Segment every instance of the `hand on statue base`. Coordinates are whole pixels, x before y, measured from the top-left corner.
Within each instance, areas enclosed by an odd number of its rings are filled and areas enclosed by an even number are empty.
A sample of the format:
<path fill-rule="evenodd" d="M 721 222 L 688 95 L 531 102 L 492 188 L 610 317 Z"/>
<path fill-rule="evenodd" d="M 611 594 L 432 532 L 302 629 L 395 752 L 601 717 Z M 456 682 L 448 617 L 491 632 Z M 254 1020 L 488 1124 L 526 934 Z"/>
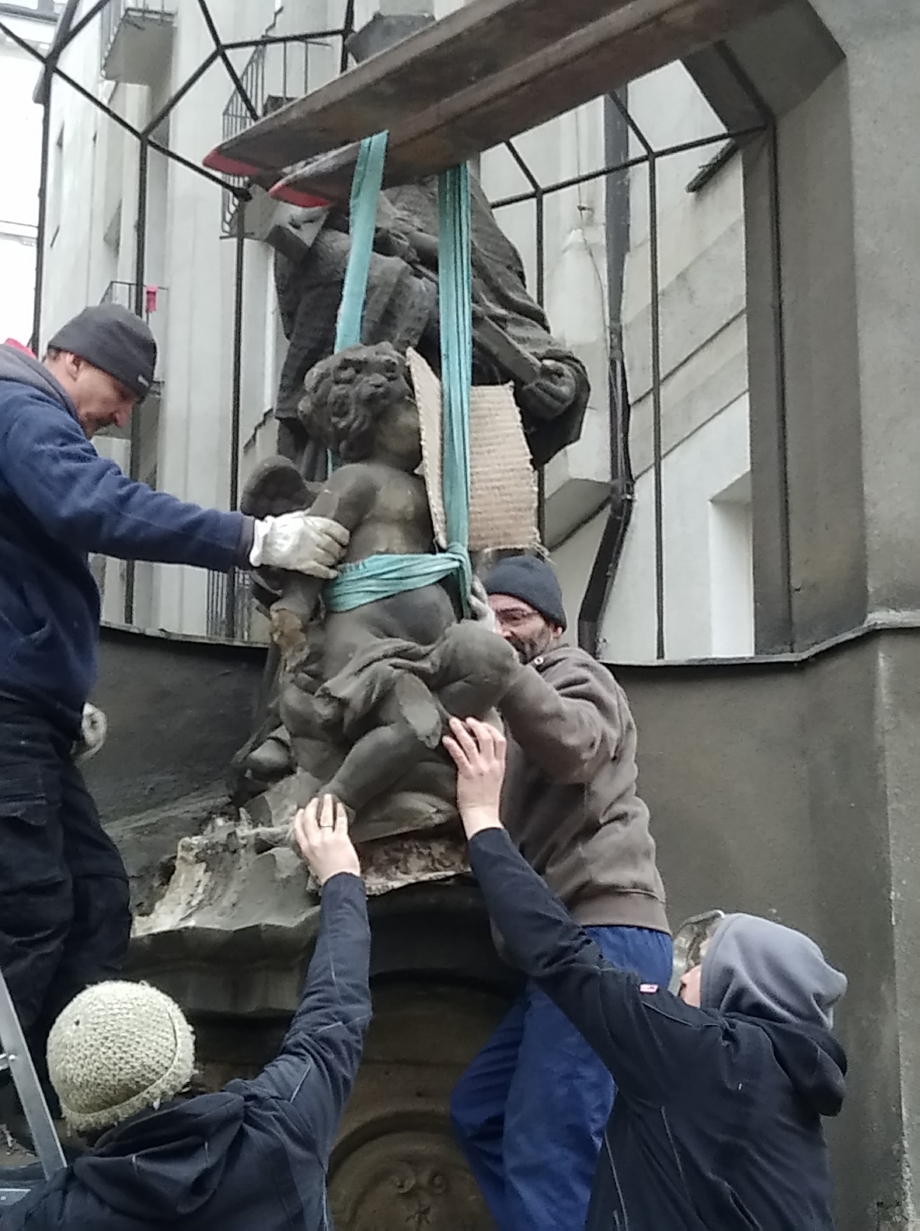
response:
<path fill-rule="evenodd" d="M 307 806 L 296 813 L 293 822 L 293 836 L 302 855 L 316 880 L 322 885 L 333 876 L 344 873 L 361 876 L 359 859 L 348 833 L 348 819 L 344 805 L 327 793 L 314 798 Z"/>

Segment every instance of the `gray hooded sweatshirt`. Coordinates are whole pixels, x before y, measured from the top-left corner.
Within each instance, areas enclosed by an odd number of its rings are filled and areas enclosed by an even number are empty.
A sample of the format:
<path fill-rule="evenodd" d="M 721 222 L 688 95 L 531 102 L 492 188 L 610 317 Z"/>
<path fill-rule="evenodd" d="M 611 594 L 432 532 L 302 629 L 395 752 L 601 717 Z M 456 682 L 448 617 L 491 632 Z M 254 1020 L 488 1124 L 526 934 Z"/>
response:
<path fill-rule="evenodd" d="M 847 989 L 846 977 L 827 963 L 818 945 L 802 933 L 766 919 L 739 913 L 726 916 L 716 928 L 702 963 L 701 996 L 702 1006 L 723 1012 L 748 1015 L 778 1023 L 816 1026 L 830 1031 L 833 1026 L 833 1009 Z"/>
<path fill-rule="evenodd" d="M 833 1231 L 832 1192 L 822 1118 L 838 1114 L 844 1096 L 846 1057 L 828 1028 L 833 1008 L 847 983 L 806 936 L 769 921 L 738 914 L 721 921 L 702 963 L 702 1007 L 689 1006 L 666 990 L 612 965 L 514 849 L 509 833 L 489 828 L 470 842 L 471 863 L 491 913 L 515 961 L 572 1021 L 615 1078 L 618 1091 L 598 1162 L 585 1231 Z"/>

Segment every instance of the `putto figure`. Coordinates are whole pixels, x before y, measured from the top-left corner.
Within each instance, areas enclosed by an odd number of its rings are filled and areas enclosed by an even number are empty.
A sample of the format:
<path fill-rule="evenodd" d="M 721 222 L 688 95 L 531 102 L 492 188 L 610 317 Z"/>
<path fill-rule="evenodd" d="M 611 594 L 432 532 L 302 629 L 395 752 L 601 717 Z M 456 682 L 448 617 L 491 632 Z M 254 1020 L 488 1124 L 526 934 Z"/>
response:
<path fill-rule="evenodd" d="M 356 837 L 436 825 L 455 817 L 454 771 L 440 747 L 449 715 L 483 717 L 501 698 L 517 663 L 514 652 L 503 640 L 473 621 L 460 619 L 458 584 L 451 575 L 430 581 L 430 566 L 438 560 L 425 482 L 418 472 L 422 461 L 420 422 L 406 359 L 390 343 L 350 348 L 316 365 L 308 374 L 298 414 L 307 432 L 342 463 L 319 489 L 304 482 L 290 462 L 280 458 L 264 463 L 247 486 L 245 508 L 310 508 L 349 529 L 351 536 L 340 578 L 330 585 L 278 572 L 263 577 L 275 641 L 280 651 L 275 728 L 263 742 L 247 751 L 248 769 L 255 776 L 281 757 L 283 771 L 297 767 L 309 776 L 303 790 L 334 795 L 356 813 Z M 386 573 L 389 557 L 399 557 L 402 590 L 376 589 L 380 567 Z M 354 596 L 346 591 L 356 584 L 373 587 Z"/>

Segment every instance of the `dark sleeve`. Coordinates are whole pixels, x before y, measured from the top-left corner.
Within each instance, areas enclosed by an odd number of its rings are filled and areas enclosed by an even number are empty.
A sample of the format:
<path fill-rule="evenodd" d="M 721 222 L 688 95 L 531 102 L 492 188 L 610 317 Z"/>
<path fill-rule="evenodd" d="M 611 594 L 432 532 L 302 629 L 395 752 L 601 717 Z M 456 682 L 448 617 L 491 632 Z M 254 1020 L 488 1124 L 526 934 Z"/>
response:
<path fill-rule="evenodd" d="M 22 397 L 6 415 L 0 445 L 0 464 L 7 482 L 23 504 L 51 537 L 84 552 L 98 552 L 120 558 L 186 564 L 222 571 L 247 562 L 252 539 L 252 521 L 239 513 L 203 509 L 129 479 L 112 461 L 100 457 L 76 421 L 52 401 L 36 392 Z"/>
<path fill-rule="evenodd" d="M 563 663 L 557 677 L 548 683 L 533 666 L 522 666 L 499 707 L 510 732 L 531 763 L 552 781 L 563 784 L 590 783 L 601 765 L 615 756 L 623 732 L 618 689 L 607 669 L 586 656 L 579 655 Z"/>
<path fill-rule="evenodd" d="M 661 1103 L 693 1060 L 705 1014 L 690 1008 L 665 990 L 642 992 L 639 976 L 614 968 L 517 850 L 504 829 L 488 829 L 477 834 L 470 843 L 470 863 L 481 887 L 490 914 L 517 965 L 557 1004 L 602 1060 L 621 1089 L 632 1098 Z"/>
<path fill-rule="evenodd" d="M 319 932 L 301 1000 L 276 1059 L 253 1081 L 245 1083 L 253 1094 L 288 1101 L 309 1134 L 321 1159 L 328 1158 L 361 1058 L 364 1034 L 371 1016 L 369 984 L 370 935 L 363 881 L 357 876 L 343 872 L 329 879 L 323 888 Z"/>

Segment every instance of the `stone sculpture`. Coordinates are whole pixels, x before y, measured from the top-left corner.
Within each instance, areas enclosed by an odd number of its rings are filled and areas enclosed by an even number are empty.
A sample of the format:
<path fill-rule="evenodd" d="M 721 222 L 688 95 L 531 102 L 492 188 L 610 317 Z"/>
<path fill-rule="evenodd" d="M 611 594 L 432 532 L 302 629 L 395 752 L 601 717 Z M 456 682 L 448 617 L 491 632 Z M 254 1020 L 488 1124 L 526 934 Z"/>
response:
<path fill-rule="evenodd" d="M 360 833 L 377 836 L 433 827 L 453 814 L 453 772 L 437 748 L 446 711 L 476 713 L 494 703 L 503 669 L 497 640 L 458 620 L 458 604 L 447 582 L 318 619 L 320 585 L 307 579 L 262 576 L 256 580 L 255 599 L 271 614 L 272 639 L 257 727 L 231 768 L 231 793 L 261 825 L 277 826 L 315 789 L 332 788 L 360 815 Z M 257 516 L 311 506 L 353 528 L 349 563 L 375 553 L 426 553 L 434 549 L 425 485 L 416 473 L 420 461 L 419 429 L 403 356 L 411 346 L 436 370 L 440 369 L 437 185 L 434 181 L 389 189 L 381 195 L 362 326 L 364 346 L 332 359 L 337 315 L 350 249 L 346 208 L 303 210 L 269 236 L 276 249 L 276 283 L 283 327 L 289 342 L 276 404 L 279 457 L 263 464 L 249 482 L 243 508 Z M 540 467 L 579 436 L 590 391 L 584 364 L 552 337 L 543 309 L 527 293 L 521 256 L 501 231 L 477 182 L 471 183 L 473 385 L 512 385 L 533 464 Z M 329 449 L 346 464 L 323 486 Z M 479 691 L 473 686 L 470 663 L 480 666 Z"/>
<path fill-rule="evenodd" d="M 336 794 L 356 815 L 356 838 L 363 839 L 441 825 L 455 816 L 455 774 L 440 746 L 448 714 L 483 717 L 504 695 L 517 661 L 506 642 L 472 620 L 460 620 L 459 591 L 454 580 L 425 585 L 338 612 L 323 606 L 321 581 L 276 571 L 260 576 L 262 602 L 269 611 L 277 654 L 275 694 L 258 743 L 247 748 L 240 763 L 252 782 L 275 771 L 300 771 L 295 788 L 300 804 L 319 792 Z M 263 463 L 247 485 L 242 507 L 256 516 L 307 507 L 346 526 L 352 533 L 344 568 L 376 555 L 429 556 L 436 547 L 425 482 L 418 472 L 422 459 L 420 424 L 406 359 L 390 342 L 349 348 L 313 366 L 307 375 L 297 417 L 307 435 L 342 461 L 322 486 L 307 484 L 291 461 L 279 457 Z"/>
<path fill-rule="evenodd" d="M 521 256 L 499 227 L 478 182 L 471 180 L 471 220 L 473 324 L 473 384 L 480 385 L 513 383 L 534 465 L 540 467 L 579 437 L 590 390 L 584 364 L 552 337 L 544 311 L 527 292 Z M 281 376 L 275 413 L 279 421 L 279 451 L 296 462 L 306 479 L 324 475 L 324 449 L 297 412 L 305 376 L 312 367 L 333 352 L 337 314 L 350 248 L 346 208 L 303 210 L 291 223 L 275 228 L 269 237 L 276 249 L 275 277 L 283 327 L 290 344 Z M 439 368 L 438 259 L 438 207 L 435 181 L 390 188 L 381 194 L 361 337 L 367 345 L 389 340 L 400 350 L 412 345 L 437 372 Z"/>

